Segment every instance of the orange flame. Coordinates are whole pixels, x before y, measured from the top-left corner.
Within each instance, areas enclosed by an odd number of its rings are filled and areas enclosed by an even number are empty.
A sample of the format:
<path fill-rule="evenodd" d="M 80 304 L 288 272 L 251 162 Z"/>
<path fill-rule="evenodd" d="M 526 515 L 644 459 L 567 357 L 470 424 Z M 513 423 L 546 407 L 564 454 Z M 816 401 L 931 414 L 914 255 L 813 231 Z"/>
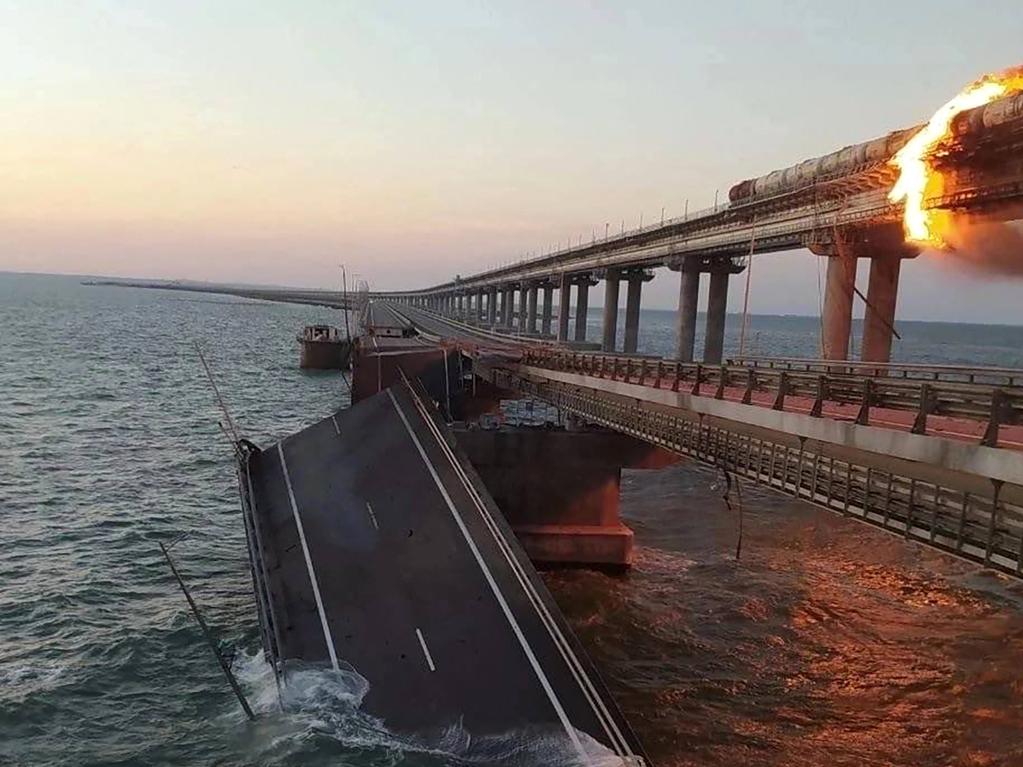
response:
<path fill-rule="evenodd" d="M 939 248 L 949 248 L 946 236 L 949 221 L 946 214 L 924 208 L 925 194 L 930 190 L 940 189 L 943 182 L 941 174 L 930 162 L 931 152 L 950 134 L 952 121 L 961 112 L 982 106 L 1012 92 L 1023 90 L 1023 74 L 1017 69 L 1006 72 L 986 75 L 968 86 L 952 99 L 937 110 L 926 125 L 920 129 L 892 159 L 890 163 L 900 170 L 900 176 L 887 197 L 891 203 L 905 202 L 903 223 L 907 241 Z"/>

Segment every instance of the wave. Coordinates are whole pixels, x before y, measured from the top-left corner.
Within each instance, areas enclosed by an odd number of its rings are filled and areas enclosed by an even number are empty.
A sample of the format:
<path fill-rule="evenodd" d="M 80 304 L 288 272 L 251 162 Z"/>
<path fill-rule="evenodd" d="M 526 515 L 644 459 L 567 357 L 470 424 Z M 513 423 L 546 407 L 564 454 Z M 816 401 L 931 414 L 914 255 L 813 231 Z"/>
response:
<path fill-rule="evenodd" d="M 388 764 L 449 765 L 456 767 L 483 765 L 499 767 L 625 767 L 627 763 L 589 735 L 577 730 L 576 735 L 585 752 L 583 759 L 563 729 L 556 725 L 536 725 L 496 734 L 473 734 L 460 721 L 437 727 L 428 732 L 396 733 L 389 730 L 383 721 L 361 710 L 361 705 L 370 688 L 370 682 L 346 663 L 338 671 L 318 665 L 289 661 L 282 671 L 279 692 L 272 668 L 260 652 L 254 655 L 241 654 L 236 662 L 236 672 L 266 730 L 259 750 L 261 759 L 306 748 L 315 741 L 327 739 L 346 751 L 358 752 L 367 758 L 374 753 Z"/>

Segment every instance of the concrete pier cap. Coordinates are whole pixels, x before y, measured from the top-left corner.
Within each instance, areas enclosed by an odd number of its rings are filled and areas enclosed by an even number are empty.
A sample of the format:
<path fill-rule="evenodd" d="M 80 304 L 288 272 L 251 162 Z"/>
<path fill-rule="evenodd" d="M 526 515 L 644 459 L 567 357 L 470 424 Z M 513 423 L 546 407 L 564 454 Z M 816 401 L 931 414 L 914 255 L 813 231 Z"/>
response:
<path fill-rule="evenodd" d="M 455 429 L 456 438 L 532 560 L 538 564 L 593 567 L 615 570 L 627 568 L 632 562 L 633 532 L 621 520 L 619 512 L 621 468 L 661 468 L 679 461 L 678 456 L 630 437 L 600 428 L 576 424 L 571 430 L 506 425 L 494 430 L 462 426 Z"/>

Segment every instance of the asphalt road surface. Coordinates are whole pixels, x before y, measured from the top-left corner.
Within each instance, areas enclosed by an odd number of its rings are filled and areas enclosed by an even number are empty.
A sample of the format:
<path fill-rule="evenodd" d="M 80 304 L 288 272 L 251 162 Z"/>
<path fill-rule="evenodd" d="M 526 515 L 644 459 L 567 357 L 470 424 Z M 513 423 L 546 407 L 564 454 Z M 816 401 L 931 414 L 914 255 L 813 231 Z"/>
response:
<path fill-rule="evenodd" d="M 361 707 L 395 732 L 412 733 L 458 724 L 475 737 L 519 731 L 552 731 L 564 736 L 582 764 L 595 764 L 591 737 L 618 757 L 640 756 L 639 744 L 480 481 L 431 407 L 410 385 L 399 384 L 249 457 L 252 514 L 261 544 L 256 565 L 265 576 L 266 599 L 280 660 L 299 660 L 335 668 L 353 667 L 371 684 Z"/>

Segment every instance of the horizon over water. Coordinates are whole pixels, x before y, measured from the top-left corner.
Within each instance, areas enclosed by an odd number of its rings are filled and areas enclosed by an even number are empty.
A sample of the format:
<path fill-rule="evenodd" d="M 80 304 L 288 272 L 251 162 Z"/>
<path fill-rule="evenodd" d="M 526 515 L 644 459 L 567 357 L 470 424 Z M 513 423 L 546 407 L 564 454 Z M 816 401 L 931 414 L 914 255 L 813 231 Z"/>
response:
<path fill-rule="evenodd" d="M 78 277 L 0 273 L 0 725 L 0 766 L 194 765 L 458 765 L 495 763 L 466 749 L 470 735 L 451 722 L 415 741 L 395 736 L 358 709 L 369 679 L 311 671 L 287 694 L 297 711 L 278 713 L 272 676 L 262 659 L 231 449 L 216 423 L 221 417 L 192 344 L 200 343 L 241 433 L 265 447 L 348 403 L 337 375 L 299 371 L 296 335 L 306 323 L 342 324 L 337 310 L 202 294 L 81 285 Z M 734 561 L 736 518 L 723 508 L 715 471 L 682 463 L 659 472 L 625 471 L 622 486 L 623 516 L 636 532 L 636 565 L 626 576 L 562 570 L 545 573 L 545 579 L 657 765 L 795 767 L 854 764 L 1008 766 L 1023 764 L 1023 702 L 1018 675 L 1023 662 L 1023 584 L 746 483 L 743 556 Z M 1023 367 L 1023 327 L 900 321 L 895 360 Z M 237 649 L 236 669 L 260 719 L 246 724 L 156 546 L 184 534 L 172 553 L 216 635 Z M 751 354 L 816 357 L 818 319 L 752 315 Z M 675 343 L 673 310 L 643 310 L 640 351 L 671 355 Z M 507 763 L 548 764 L 541 743 L 521 762 L 522 734 L 509 733 L 493 747 Z M 737 322 L 730 318 L 725 354 L 738 348 Z M 590 339 L 597 338 L 600 311 L 588 315 Z"/>

